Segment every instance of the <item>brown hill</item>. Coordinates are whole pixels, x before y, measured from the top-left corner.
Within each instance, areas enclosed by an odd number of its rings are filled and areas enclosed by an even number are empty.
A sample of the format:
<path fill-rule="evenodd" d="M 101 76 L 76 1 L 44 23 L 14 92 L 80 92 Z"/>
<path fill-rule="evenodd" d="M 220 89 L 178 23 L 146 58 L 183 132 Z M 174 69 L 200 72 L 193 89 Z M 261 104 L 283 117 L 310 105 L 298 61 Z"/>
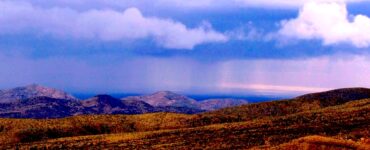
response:
<path fill-rule="evenodd" d="M 358 141 L 354 141 L 350 139 L 349 140 L 343 139 L 339 139 L 331 137 L 327 137 L 314 135 L 313 136 L 301 137 L 303 138 L 296 139 L 290 142 L 282 144 L 277 146 L 271 147 L 266 147 L 254 148 L 257 149 L 267 149 L 267 148 L 275 150 L 291 150 L 304 149 L 308 150 L 315 149 L 326 150 L 347 149 L 367 150 L 370 149 L 370 139 L 367 139 L 363 138 Z"/>
<path fill-rule="evenodd" d="M 201 114 L 200 115 L 203 119 L 208 120 L 210 124 L 216 123 L 235 122 L 242 121 L 246 121 L 259 118 L 282 116 L 301 112 L 308 111 L 316 110 L 322 108 L 339 105 L 348 102 L 360 99 L 370 98 L 370 89 L 364 88 L 343 88 L 345 89 L 340 89 L 323 92 L 309 94 L 297 97 L 293 99 L 282 100 L 276 101 L 257 103 L 244 105 L 222 109 Z"/>
<path fill-rule="evenodd" d="M 295 99 L 299 101 L 304 101 L 316 103 L 318 102 L 320 106 L 320 107 L 324 107 L 337 105 L 345 103 L 349 101 L 361 99 L 370 98 L 370 89 L 364 88 L 342 88 L 344 89 L 339 89 L 323 92 L 308 94 L 300 96 L 296 98 Z"/>
<path fill-rule="evenodd" d="M 274 117 L 234 123 L 219 124 L 197 127 L 192 127 L 190 122 L 195 119 L 201 119 L 190 115 L 164 114 L 154 114 L 127 116 L 84 116 L 53 120 L 19 120 L 9 119 L 0 121 L 3 130 L 1 134 L 3 144 L 3 148 L 10 148 L 17 145 L 21 148 L 42 148 L 46 147 L 51 148 L 74 149 L 97 147 L 102 148 L 143 149 L 186 149 L 190 148 L 229 149 L 239 149 L 256 148 L 256 146 L 273 147 L 290 141 L 294 139 L 310 135 L 337 136 L 357 141 L 369 139 L 370 119 L 370 99 L 355 101 L 340 105 L 278 117 Z M 17 144 L 11 144 L 14 142 L 28 142 L 36 139 L 41 142 Z M 64 134 L 71 134 L 63 136 L 69 138 L 63 138 L 52 140 L 44 140 L 47 139 L 52 139 Z M 105 135 L 77 136 L 78 135 L 87 135 L 91 134 L 103 134 Z M 118 134 L 106 134 L 108 133 L 120 133 Z"/>

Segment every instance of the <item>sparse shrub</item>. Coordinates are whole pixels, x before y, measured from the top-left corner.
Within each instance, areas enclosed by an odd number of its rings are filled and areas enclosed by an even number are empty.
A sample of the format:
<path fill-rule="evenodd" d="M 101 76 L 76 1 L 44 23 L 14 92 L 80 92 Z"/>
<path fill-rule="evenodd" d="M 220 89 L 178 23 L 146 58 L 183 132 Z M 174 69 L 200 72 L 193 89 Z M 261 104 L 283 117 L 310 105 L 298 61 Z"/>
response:
<path fill-rule="evenodd" d="M 33 128 L 27 128 L 29 129 L 22 130 L 16 133 L 16 138 L 17 138 L 19 142 L 29 142 L 38 141 L 44 139 L 46 139 L 47 138 L 46 131 L 45 129 Z"/>

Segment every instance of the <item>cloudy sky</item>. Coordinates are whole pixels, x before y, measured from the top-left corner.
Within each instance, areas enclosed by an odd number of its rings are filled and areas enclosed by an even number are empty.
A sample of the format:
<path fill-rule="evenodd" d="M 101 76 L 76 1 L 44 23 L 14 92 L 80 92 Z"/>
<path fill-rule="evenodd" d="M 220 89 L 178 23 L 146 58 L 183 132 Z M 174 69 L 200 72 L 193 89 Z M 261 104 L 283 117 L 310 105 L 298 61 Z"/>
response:
<path fill-rule="evenodd" d="M 306 93 L 344 87 L 370 87 L 370 0 L 274 0 L 118 0 L 0 0 L 0 88 L 8 88 L 35 83 L 58 88 L 75 93 L 148 93 L 160 90 L 171 90 L 189 94 L 212 93 L 232 94 L 269 93 Z"/>

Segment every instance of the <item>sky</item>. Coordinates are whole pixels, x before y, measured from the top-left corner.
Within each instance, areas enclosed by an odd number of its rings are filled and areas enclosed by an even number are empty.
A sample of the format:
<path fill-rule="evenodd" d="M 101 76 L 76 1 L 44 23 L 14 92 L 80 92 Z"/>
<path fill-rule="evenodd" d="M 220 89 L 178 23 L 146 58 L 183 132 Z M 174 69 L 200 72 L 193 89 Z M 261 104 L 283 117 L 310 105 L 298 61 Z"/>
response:
<path fill-rule="evenodd" d="M 36 83 L 61 89 L 74 93 L 149 93 L 162 90 L 168 90 L 190 94 L 298 94 L 348 87 L 370 87 L 370 13 L 369 0 L 252 0 L 83 0 L 0 0 L 0 88 L 4 89 Z"/>

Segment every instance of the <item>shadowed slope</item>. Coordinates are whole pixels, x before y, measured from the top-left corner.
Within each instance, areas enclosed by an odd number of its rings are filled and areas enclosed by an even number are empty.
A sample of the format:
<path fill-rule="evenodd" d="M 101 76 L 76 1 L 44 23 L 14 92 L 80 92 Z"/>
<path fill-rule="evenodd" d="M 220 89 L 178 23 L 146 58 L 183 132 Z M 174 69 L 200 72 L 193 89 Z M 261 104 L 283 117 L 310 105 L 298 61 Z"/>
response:
<path fill-rule="evenodd" d="M 9 103 L 0 103 L 0 117 L 15 118 L 58 118 L 67 117 L 84 111 L 84 109 L 81 105 L 79 101 L 75 100 L 56 99 L 47 97 L 34 97 L 36 98 L 31 98 L 20 101 Z"/>

